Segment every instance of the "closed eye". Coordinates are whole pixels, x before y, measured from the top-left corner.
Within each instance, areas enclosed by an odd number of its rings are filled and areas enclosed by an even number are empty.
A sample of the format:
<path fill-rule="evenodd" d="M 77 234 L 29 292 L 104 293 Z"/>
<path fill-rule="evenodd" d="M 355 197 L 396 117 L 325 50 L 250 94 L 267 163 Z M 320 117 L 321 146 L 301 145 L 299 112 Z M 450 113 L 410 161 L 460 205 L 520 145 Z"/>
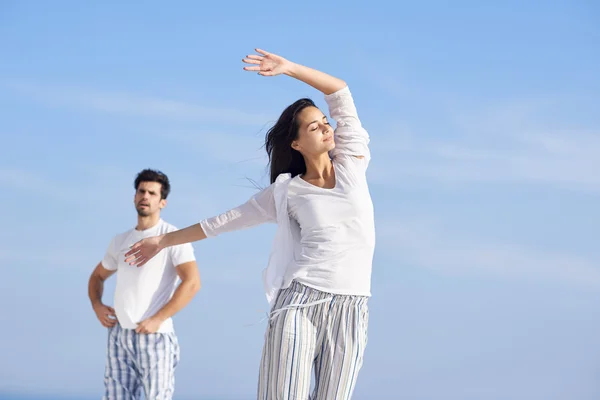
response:
<path fill-rule="evenodd" d="M 313 132 L 317 130 L 318 129 L 318 125 L 312 125 L 315 127 L 311 128 L 310 127 L 310 131 L 314 131 Z M 328 126 L 330 126 L 330 125 L 329 121 L 323 121 L 324 124 Z"/>

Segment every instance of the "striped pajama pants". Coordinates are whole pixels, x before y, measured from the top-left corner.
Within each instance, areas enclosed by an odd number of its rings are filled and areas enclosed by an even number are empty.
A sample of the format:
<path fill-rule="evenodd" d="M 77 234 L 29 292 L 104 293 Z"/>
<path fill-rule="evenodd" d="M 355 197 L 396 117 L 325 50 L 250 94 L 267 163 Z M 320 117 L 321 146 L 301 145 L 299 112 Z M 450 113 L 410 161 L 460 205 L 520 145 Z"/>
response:
<path fill-rule="evenodd" d="M 119 324 L 109 329 L 106 367 L 104 380 L 105 384 L 105 393 L 103 400 L 140 400 L 143 390 L 146 400 L 172 400 L 174 389 L 174 371 L 179 361 L 179 347 L 175 333 L 139 334 L 130 329 L 124 329 Z"/>
<path fill-rule="evenodd" d="M 338 295 L 329 294 L 313 289 L 294 281 L 289 287 L 280 291 L 276 300 L 267 329 L 260 368 L 258 391 L 258 400 L 304 400 L 309 399 L 311 376 L 314 370 L 314 387 L 310 396 L 310 400 L 346 400 L 351 398 L 359 371 L 362 365 L 364 352 L 367 342 L 368 314 L 367 297 Z"/>

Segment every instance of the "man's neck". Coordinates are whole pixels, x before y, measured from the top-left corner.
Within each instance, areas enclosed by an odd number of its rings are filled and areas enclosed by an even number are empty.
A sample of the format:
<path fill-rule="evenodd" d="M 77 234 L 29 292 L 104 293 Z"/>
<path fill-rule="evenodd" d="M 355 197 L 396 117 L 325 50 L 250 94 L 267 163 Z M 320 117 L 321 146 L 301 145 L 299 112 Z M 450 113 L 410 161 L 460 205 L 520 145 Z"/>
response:
<path fill-rule="evenodd" d="M 152 215 L 146 216 L 139 216 L 138 214 L 138 222 L 135 230 L 142 231 L 149 229 L 153 227 L 159 222 L 160 218 L 160 215 L 161 214 L 157 213 Z"/>

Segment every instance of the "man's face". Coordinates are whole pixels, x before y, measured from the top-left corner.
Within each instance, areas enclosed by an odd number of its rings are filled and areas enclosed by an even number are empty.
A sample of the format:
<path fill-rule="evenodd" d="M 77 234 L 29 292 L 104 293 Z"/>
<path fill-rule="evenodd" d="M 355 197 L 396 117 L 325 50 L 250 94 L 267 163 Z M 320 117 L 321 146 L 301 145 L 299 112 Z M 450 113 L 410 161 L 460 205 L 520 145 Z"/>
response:
<path fill-rule="evenodd" d="M 166 204 L 166 200 L 161 198 L 161 192 L 162 184 L 155 182 L 140 182 L 134 198 L 134 204 L 139 216 L 149 216 L 160 211 Z"/>

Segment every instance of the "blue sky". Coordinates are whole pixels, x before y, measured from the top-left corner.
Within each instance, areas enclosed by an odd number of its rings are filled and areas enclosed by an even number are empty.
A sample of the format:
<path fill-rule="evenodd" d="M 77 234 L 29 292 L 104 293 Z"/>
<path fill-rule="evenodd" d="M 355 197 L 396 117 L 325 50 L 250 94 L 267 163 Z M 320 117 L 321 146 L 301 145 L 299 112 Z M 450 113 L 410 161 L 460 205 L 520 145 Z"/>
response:
<path fill-rule="evenodd" d="M 0 398 L 22 395 L 58 398 L 98 398 L 102 390 L 106 334 L 88 304 L 87 280 L 113 235 L 135 225 L 132 182 L 138 171 L 149 166 L 167 172 L 174 186 L 163 218 L 181 228 L 241 203 L 254 193 L 246 178 L 268 183 L 262 144 L 265 131 L 286 105 L 306 95 L 325 105 L 319 93 L 286 77 L 266 78 L 242 71 L 241 59 L 257 46 L 341 77 L 351 86 L 361 118 L 372 136 L 371 191 L 376 210 L 377 248 L 374 260 L 369 341 L 364 367 L 355 392 L 355 399 L 456 400 L 588 400 L 600 398 L 600 320 L 600 210 L 600 112 L 600 51 L 600 7 L 591 1 L 421 2 L 326 3 L 218 2 L 203 5 L 190 1 L 129 3 L 57 1 L 52 3 L 4 1 L 0 5 L 0 171 L 2 228 L 0 232 L 0 299 L 4 305 L 0 350 Z M 259 275 L 267 260 L 274 226 L 265 226 L 195 244 L 204 286 L 195 301 L 174 319 L 182 348 L 176 391 L 180 399 L 252 399 L 255 389 L 265 324 L 259 322 L 267 308 Z M 104 296 L 109 303 L 115 286 L 112 279 Z"/>

